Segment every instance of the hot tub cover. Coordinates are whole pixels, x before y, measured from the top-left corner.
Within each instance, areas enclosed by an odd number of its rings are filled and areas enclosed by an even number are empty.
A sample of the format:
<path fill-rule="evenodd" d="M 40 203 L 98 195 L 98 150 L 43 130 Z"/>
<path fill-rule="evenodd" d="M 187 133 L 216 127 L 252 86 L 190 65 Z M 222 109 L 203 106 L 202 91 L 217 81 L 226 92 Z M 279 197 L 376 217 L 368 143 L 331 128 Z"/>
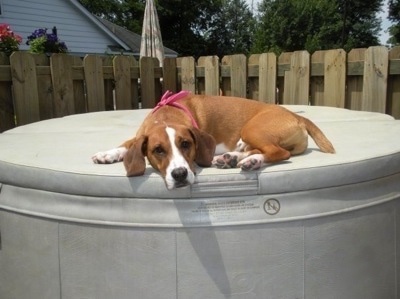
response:
<path fill-rule="evenodd" d="M 189 187 L 168 191 L 160 175 L 148 166 L 144 176 L 126 178 L 123 163 L 103 165 L 94 164 L 90 158 L 94 153 L 115 147 L 133 136 L 149 110 L 114 111 L 83 114 L 42 121 L 10 130 L 0 135 L 0 208 L 36 215 L 76 221 L 109 223 L 115 225 L 155 225 L 166 226 L 197 225 L 220 225 L 236 223 L 253 223 L 313 217 L 373 204 L 395 198 L 400 193 L 398 185 L 400 170 L 400 122 L 387 115 L 377 113 L 353 111 L 338 108 L 307 106 L 285 106 L 291 110 L 313 120 L 323 131 L 335 147 L 337 154 L 322 154 L 311 138 L 308 150 L 302 155 L 293 157 L 287 161 L 267 166 L 258 171 L 246 172 L 236 169 L 198 168 L 195 184 Z M 28 191 L 36 200 L 24 200 Z M 19 200 L 13 200 L 16 195 Z"/>

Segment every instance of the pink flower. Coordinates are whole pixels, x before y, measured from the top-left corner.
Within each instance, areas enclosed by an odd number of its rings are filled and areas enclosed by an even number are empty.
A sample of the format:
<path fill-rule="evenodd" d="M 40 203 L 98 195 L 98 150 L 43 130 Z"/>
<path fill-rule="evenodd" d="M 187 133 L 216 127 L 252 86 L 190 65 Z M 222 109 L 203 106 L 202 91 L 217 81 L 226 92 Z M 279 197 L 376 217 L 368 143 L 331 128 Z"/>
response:
<path fill-rule="evenodd" d="M 4 52 L 8 55 L 10 55 L 13 51 L 17 51 L 19 49 L 19 45 L 22 41 L 22 36 L 18 35 L 13 32 L 8 24 L 3 23 L 1 24 L 0 25 L 0 52 Z"/>

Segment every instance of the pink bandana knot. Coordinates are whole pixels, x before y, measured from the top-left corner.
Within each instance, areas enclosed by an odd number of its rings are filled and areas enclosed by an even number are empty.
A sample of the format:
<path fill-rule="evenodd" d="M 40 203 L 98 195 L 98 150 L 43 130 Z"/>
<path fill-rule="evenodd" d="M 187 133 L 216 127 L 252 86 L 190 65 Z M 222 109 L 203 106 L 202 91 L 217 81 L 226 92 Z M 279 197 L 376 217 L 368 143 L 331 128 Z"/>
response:
<path fill-rule="evenodd" d="M 176 102 L 183 98 L 187 96 L 187 95 L 191 93 L 189 91 L 185 91 L 183 90 L 178 93 L 175 94 L 169 90 L 165 92 L 160 101 L 152 111 L 152 113 L 154 113 L 162 107 L 167 106 L 172 106 L 182 110 L 188 115 L 191 120 L 193 127 L 198 128 L 197 122 L 196 121 L 193 117 L 192 113 L 184 106 Z"/>

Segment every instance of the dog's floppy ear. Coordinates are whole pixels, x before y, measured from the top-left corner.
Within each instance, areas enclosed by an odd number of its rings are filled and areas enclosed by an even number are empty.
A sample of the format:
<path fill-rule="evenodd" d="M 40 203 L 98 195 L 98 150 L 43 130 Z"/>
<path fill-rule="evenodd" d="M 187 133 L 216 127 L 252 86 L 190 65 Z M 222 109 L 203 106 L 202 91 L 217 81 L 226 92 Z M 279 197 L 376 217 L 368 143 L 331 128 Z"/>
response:
<path fill-rule="evenodd" d="M 216 142 L 213 136 L 207 133 L 196 128 L 192 128 L 190 131 L 195 141 L 196 145 L 196 154 L 195 161 L 197 165 L 203 167 L 207 167 L 211 166 L 215 151 L 216 147 Z"/>
<path fill-rule="evenodd" d="M 123 162 L 128 176 L 139 176 L 144 174 L 146 166 L 145 159 L 145 155 L 147 143 L 147 136 L 141 136 L 135 138 L 128 149 L 124 157 Z"/>

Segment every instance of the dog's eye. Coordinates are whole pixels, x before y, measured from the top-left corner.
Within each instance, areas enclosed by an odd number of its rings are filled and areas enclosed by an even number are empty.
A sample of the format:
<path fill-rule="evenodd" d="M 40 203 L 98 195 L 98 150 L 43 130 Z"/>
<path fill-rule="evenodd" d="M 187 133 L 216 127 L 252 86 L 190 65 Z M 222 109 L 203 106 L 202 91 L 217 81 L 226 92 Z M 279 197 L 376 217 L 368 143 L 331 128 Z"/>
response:
<path fill-rule="evenodd" d="M 154 153 L 158 155 L 162 155 L 166 152 L 164 150 L 161 146 L 157 146 L 153 149 L 153 153 Z"/>
<path fill-rule="evenodd" d="M 191 145 L 191 143 L 189 141 L 185 140 L 181 142 L 181 148 L 184 149 L 189 149 Z"/>

